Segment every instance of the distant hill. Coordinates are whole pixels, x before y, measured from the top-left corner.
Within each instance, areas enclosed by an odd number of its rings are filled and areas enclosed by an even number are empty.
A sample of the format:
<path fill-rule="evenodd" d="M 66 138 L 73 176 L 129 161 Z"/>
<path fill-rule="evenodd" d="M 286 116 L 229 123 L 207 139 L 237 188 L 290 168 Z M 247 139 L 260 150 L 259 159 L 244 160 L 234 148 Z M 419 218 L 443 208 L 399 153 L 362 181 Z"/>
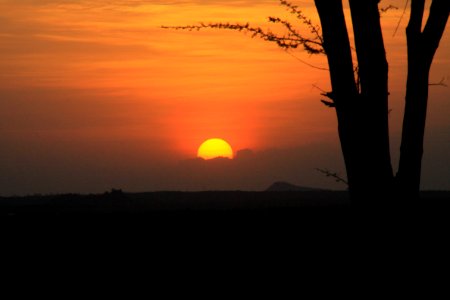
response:
<path fill-rule="evenodd" d="M 306 187 L 299 186 L 286 182 L 279 181 L 274 183 L 264 191 L 268 191 L 276 192 L 285 191 L 300 191 L 304 192 L 311 191 L 327 191 L 323 189 L 321 189 Z"/>

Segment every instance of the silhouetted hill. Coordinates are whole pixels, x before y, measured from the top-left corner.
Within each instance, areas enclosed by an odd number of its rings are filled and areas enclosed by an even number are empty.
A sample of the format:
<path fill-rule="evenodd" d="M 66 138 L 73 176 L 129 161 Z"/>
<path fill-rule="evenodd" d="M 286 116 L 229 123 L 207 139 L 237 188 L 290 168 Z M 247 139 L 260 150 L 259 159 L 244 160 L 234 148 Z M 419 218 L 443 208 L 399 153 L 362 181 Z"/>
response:
<path fill-rule="evenodd" d="M 306 187 L 299 186 L 286 182 L 279 181 L 274 183 L 268 188 L 267 187 L 266 191 L 273 192 L 293 191 L 305 192 L 318 191 L 326 191 L 322 189 L 321 189 Z"/>

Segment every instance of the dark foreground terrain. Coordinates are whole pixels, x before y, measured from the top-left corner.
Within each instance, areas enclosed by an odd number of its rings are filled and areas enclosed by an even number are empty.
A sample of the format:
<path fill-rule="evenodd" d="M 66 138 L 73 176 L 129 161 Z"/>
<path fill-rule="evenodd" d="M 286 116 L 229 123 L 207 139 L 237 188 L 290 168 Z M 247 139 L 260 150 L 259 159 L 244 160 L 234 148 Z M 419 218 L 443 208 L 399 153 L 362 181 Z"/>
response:
<path fill-rule="evenodd" d="M 300 191 L 272 192 L 250 192 L 232 191 L 210 192 L 162 192 L 140 193 L 126 193 L 119 190 L 113 190 L 104 194 L 88 195 L 69 194 L 61 195 L 52 195 L 44 196 L 40 195 L 21 197 L 0 197 L 0 215 L 11 217 L 25 215 L 76 215 L 80 214 L 95 215 L 100 214 L 105 215 L 128 214 L 171 215 L 202 214 L 207 213 L 223 214 L 250 213 L 263 214 L 317 212 L 332 211 L 349 212 L 352 207 L 349 200 L 348 193 L 344 191 Z M 431 192 L 422 192 L 420 207 L 424 209 L 434 208 L 445 209 L 450 208 L 450 192 L 429 191 Z M 389 204 L 384 208 L 389 209 Z"/>
<path fill-rule="evenodd" d="M 210 192 L 161 192 L 139 193 L 126 193 L 119 190 L 113 190 L 104 194 L 82 195 L 74 194 L 18 197 L 0 198 L 0 214 L 11 216 L 25 214 L 148 214 L 198 213 L 209 212 L 268 212 L 288 210 L 295 210 L 316 207 L 348 208 L 349 204 L 347 192 L 250 192 L 232 191 Z"/>
<path fill-rule="evenodd" d="M 447 243 L 449 223 L 450 192 L 424 192 L 420 203 L 412 206 L 396 207 L 386 204 L 374 209 L 356 208 L 350 204 L 347 192 L 319 191 L 229 192 L 173 192 L 127 193 L 116 189 L 106 193 L 95 195 L 59 195 L 0 198 L 0 219 L 9 221 L 2 228 L 2 242 L 4 246 L 19 245 L 20 261 L 24 258 L 40 261 L 45 257 L 62 254 L 65 260 L 85 256 L 82 260 L 93 261 L 112 256 L 104 260 L 113 267 L 119 257 L 128 263 L 140 255 L 152 259 L 152 266 L 144 271 L 152 270 L 155 262 L 160 261 L 166 267 L 167 262 L 173 262 L 177 267 L 193 263 L 187 270 L 195 270 L 200 261 L 218 272 L 214 264 L 220 263 L 222 267 L 247 265 L 250 260 L 259 268 L 266 269 L 268 260 L 280 265 L 291 266 L 295 260 L 302 263 L 296 270 L 301 270 L 305 262 L 330 261 L 341 261 L 346 264 L 349 254 L 364 253 L 367 249 L 375 253 L 371 258 L 385 254 L 391 255 L 395 246 L 407 242 L 407 251 L 400 253 L 410 253 L 412 249 L 425 246 L 433 251 L 442 247 L 434 245 L 438 242 Z M 43 248 L 44 255 L 37 257 L 30 255 Z M 137 265 L 142 264 L 138 257 Z M 238 268 L 232 270 L 236 275 Z"/>

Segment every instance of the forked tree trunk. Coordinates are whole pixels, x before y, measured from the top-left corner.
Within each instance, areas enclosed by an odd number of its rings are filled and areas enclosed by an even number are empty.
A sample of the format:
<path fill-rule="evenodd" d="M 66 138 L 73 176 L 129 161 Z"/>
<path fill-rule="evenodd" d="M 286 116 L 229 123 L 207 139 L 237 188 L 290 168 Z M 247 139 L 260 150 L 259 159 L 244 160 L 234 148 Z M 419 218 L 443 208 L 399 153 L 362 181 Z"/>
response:
<path fill-rule="evenodd" d="M 424 8 L 424 0 L 412 0 L 410 21 L 406 30 L 408 54 L 408 72 L 406 92 L 406 98 L 401 147 L 401 153 L 397 181 L 400 192 L 409 199 L 417 199 L 419 196 L 422 158 L 428 95 L 429 74 L 432 61 L 444 31 L 449 16 L 450 4 L 450 0 L 433 0 L 430 10 L 430 14 L 423 32 L 421 31 Z"/>
<path fill-rule="evenodd" d="M 352 10 L 354 22 L 354 27 L 357 50 L 361 73 L 361 96 L 358 92 L 354 76 L 350 45 L 342 5 L 342 0 L 315 0 L 321 23 L 324 41 L 324 48 L 327 55 L 339 129 L 339 135 L 347 172 L 350 194 L 353 203 L 358 204 L 371 203 L 379 201 L 389 193 L 393 178 L 390 160 L 387 115 L 387 65 L 378 14 L 377 1 L 370 0 L 366 3 L 353 4 Z"/>
<path fill-rule="evenodd" d="M 361 94 L 359 94 L 353 74 L 350 45 L 342 7 L 342 0 L 315 0 L 321 23 L 324 41 L 324 48 L 327 55 L 339 129 L 339 135 L 347 172 L 350 193 L 353 203 L 378 201 L 390 195 L 393 190 L 394 181 L 389 150 L 388 110 L 388 69 L 378 11 L 378 0 L 350 0 L 350 4 L 360 76 Z M 408 53 L 408 76 L 399 170 L 397 174 L 397 186 L 400 198 L 417 198 L 419 194 L 421 166 L 428 94 L 428 83 L 430 67 L 444 30 L 449 14 L 450 0 L 434 0 L 431 6 L 429 19 L 422 33 L 421 28 L 424 9 L 424 0 L 411 0 L 411 16 L 407 31 Z"/>

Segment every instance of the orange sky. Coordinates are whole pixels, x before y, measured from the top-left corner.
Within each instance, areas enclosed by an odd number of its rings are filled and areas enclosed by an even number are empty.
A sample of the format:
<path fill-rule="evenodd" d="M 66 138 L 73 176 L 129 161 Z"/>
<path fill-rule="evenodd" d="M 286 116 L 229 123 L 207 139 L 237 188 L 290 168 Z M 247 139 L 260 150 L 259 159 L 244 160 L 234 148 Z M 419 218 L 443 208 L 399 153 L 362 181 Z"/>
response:
<path fill-rule="evenodd" d="M 249 148 L 259 152 L 274 149 L 294 149 L 316 144 L 338 145 L 334 112 L 320 103 L 320 91 L 312 86 L 329 89 L 328 73 L 307 66 L 273 45 L 240 33 L 209 30 L 198 32 L 162 30 L 159 26 L 194 24 L 200 21 L 242 21 L 265 27 L 267 16 L 290 16 L 276 1 L 243 0 L 239 1 L 211 0 L 176 1 L 107 0 L 0 0 L 0 137 L 2 145 L 9 145 L 2 152 L 3 163 L 18 174 L 17 183 L 29 173 L 28 166 L 53 157 L 58 170 L 50 174 L 64 174 L 64 161 L 104 161 L 103 166 L 118 161 L 137 174 L 141 165 L 151 170 L 154 164 L 194 158 L 198 147 L 206 138 L 219 137 L 228 141 L 235 150 Z M 390 70 L 390 93 L 392 145 L 394 161 L 398 155 L 400 129 L 403 107 L 406 67 L 405 28 L 408 17 L 407 13 L 396 36 L 391 37 L 401 13 L 401 9 L 384 14 L 382 21 Z M 430 90 L 429 118 L 427 125 L 427 149 L 440 152 L 441 162 L 433 161 L 431 155 L 424 158 L 430 171 L 439 165 L 439 173 L 429 173 L 438 178 L 448 175 L 449 156 L 444 154 L 450 143 L 450 88 L 435 87 Z M 437 81 L 450 75 L 450 35 L 447 28 L 432 69 L 431 80 Z M 316 66 L 326 67 L 326 57 L 310 55 L 297 50 L 294 55 Z M 293 1 L 304 8 L 306 14 L 317 20 L 313 1 Z M 404 1 L 382 1 L 403 8 Z M 0 184 L 7 192 L 11 184 L 7 180 Z M 442 185 L 450 189 L 450 182 L 441 179 Z M 51 188 L 36 188 L 36 192 L 51 190 Z M 3 171 L 3 178 L 9 177 L 7 171 Z M 137 188 L 146 189 L 144 183 Z"/>

